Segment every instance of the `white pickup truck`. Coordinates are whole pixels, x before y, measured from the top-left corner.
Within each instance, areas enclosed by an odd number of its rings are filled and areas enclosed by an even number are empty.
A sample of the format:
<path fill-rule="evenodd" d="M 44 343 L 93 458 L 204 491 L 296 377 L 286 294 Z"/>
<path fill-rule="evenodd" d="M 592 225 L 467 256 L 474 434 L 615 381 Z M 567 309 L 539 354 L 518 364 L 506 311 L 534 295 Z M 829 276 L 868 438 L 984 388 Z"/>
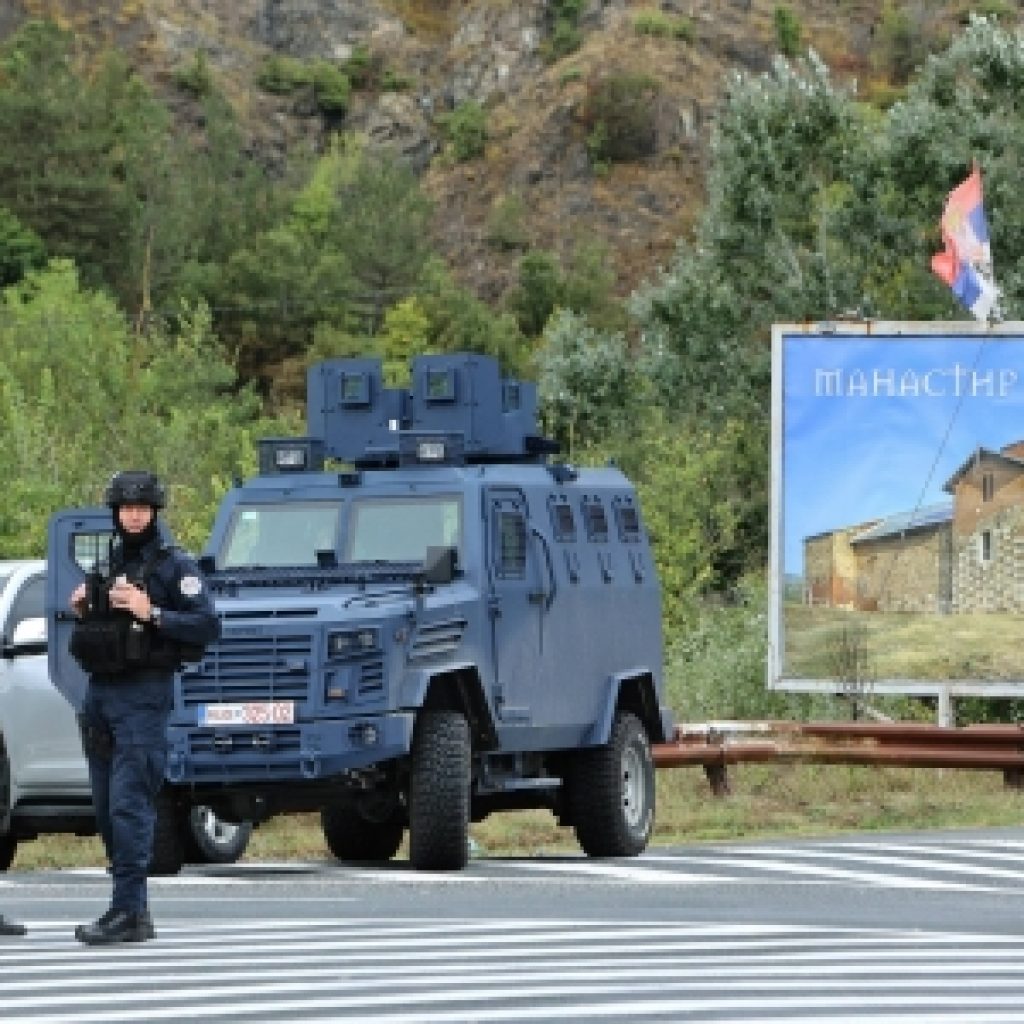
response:
<path fill-rule="evenodd" d="M 9 869 L 19 843 L 49 833 L 93 835 L 96 831 L 87 771 L 74 709 L 49 681 L 45 608 L 46 564 L 43 560 L 0 560 L 0 795 L 0 871 Z M 252 828 L 250 823 L 231 824 L 218 820 L 206 807 L 192 807 L 177 820 L 167 820 L 170 804 L 161 808 L 162 820 L 158 822 L 159 849 L 155 849 L 152 873 L 176 873 L 184 862 L 231 863 L 239 858 L 247 846 Z"/>

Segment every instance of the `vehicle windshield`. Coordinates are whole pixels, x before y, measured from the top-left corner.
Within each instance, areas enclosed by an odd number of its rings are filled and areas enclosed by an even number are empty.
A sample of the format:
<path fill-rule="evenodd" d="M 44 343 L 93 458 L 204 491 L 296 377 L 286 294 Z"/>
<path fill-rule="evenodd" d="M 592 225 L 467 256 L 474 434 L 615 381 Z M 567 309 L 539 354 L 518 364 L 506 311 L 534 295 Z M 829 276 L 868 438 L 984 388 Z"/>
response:
<path fill-rule="evenodd" d="M 335 502 L 289 502 L 243 505 L 236 507 L 215 561 L 217 568 L 224 569 L 252 567 L 317 566 L 317 551 L 337 551 L 342 505 Z"/>
<path fill-rule="evenodd" d="M 378 498 L 357 500 L 353 503 L 344 557 L 347 562 L 375 561 L 423 561 L 430 546 L 461 546 L 461 503 L 457 496 L 433 495 L 413 498 Z"/>
<path fill-rule="evenodd" d="M 352 503 L 347 519 L 342 516 L 344 505 L 339 502 L 280 502 L 239 505 L 235 509 L 214 562 L 218 569 L 269 567 L 313 567 L 318 565 L 317 551 L 333 551 L 341 562 L 421 562 L 430 546 L 460 546 L 461 536 L 461 503 L 458 496 L 434 495 L 417 497 L 359 499 Z"/>

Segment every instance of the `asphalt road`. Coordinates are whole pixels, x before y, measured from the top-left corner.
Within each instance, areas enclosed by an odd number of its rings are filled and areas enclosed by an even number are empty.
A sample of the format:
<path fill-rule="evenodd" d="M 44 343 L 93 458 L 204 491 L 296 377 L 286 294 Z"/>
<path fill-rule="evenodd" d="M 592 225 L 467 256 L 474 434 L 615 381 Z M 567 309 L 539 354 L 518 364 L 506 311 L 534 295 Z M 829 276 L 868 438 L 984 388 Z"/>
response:
<path fill-rule="evenodd" d="M 417 874 L 403 863 L 362 868 L 322 863 L 245 864 L 189 869 L 178 877 L 152 880 L 151 899 L 159 937 L 154 942 L 111 949 L 82 948 L 70 935 L 74 924 L 97 916 L 105 907 L 110 883 L 98 869 L 15 873 L 0 879 L 0 909 L 30 924 L 28 937 L 0 939 L 0 1022 L 293 1021 L 431 1022 L 642 1021 L 872 1024 L 1024 1024 L 1024 829 L 875 835 L 814 841 L 705 844 L 655 849 L 633 860 L 593 861 L 578 856 L 511 859 L 477 858 L 461 873 Z"/>

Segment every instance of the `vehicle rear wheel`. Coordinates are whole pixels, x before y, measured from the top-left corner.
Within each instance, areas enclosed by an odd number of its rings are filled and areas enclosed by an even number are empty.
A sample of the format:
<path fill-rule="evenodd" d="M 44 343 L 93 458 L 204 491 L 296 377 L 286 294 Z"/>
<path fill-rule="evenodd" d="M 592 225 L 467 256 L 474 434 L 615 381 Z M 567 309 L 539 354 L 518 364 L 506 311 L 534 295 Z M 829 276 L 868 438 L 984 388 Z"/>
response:
<path fill-rule="evenodd" d="M 649 739 L 640 721 L 633 713 L 619 712 L 614 719 L 609 740 L 604 746 L 580 751 L 575 754 L 567 780 L 570 809 L 577 839 L 584 852 L 590 857 L 611 857 L 634 856 L 645 850 L 653 829 L 655 814 L 655 772 Z"/>
<path fill-rule="evenodd" d="M 253 827 L 251 822 L 232 823 L 222 820 L 206 805 L 198 805 L 184 810 L 181 819 L 182 842 L 185 863 L 229 864 L 234 863 L 244 854 L 252 835 Z"/>
<path fill-rule="evenodd" d="M 404 834 L 404 827 L 394 800 L 389 800 L 384 804 L 343 803 L 326 806 L 321 813 L 322 830 L 329 850 L 339 861 L 352 862 L 387 861 L 394 857 L 400 847 Z"/>
<path fill-rule="evenodd" d="M 472 748 L 468 723 L 462 713 L 449 711 L 421 711 L 417 718 L 412 747 L 409 794 L 410 862 L 418 870 L 456 870 L 464 868 L 468 860 L 469 844 L 470 793 Z"/>

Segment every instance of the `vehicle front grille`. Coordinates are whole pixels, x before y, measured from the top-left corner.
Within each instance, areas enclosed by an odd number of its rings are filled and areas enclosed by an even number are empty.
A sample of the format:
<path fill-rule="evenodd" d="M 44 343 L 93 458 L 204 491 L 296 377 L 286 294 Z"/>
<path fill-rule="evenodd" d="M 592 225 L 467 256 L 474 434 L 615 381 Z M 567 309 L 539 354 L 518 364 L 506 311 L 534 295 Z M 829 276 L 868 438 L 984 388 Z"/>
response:
<path fill-rule="evenodd" d="M 383 690 L 384 678 L 383 657 L 379 657 L 361 662 L 359 666 L 359 673 L 358 688 L 360 696 L 370 696 L 378 694 Z"/>
<path fill-rule="evenodd" d="M 309 690 L 313 645 L 312 636 L 306 632 L 254 637 L 223 637 L 208 648 L 200 662 L 186 667 L 181 674 L 182 701 L 186 708 L 208 703 L 225 703 L 306 699 Z"/>
<path fill-rule="evenodd" d="M 262 754 L 295 752 L 300 748 L 300 730 L 296 728 L 251 729 L 234 727 L 221 730 L 197 730 L 189 734 L 189 744 L 191 755 L 196 756 L 213 754 L 224 755 L 258 752 Z"/>

